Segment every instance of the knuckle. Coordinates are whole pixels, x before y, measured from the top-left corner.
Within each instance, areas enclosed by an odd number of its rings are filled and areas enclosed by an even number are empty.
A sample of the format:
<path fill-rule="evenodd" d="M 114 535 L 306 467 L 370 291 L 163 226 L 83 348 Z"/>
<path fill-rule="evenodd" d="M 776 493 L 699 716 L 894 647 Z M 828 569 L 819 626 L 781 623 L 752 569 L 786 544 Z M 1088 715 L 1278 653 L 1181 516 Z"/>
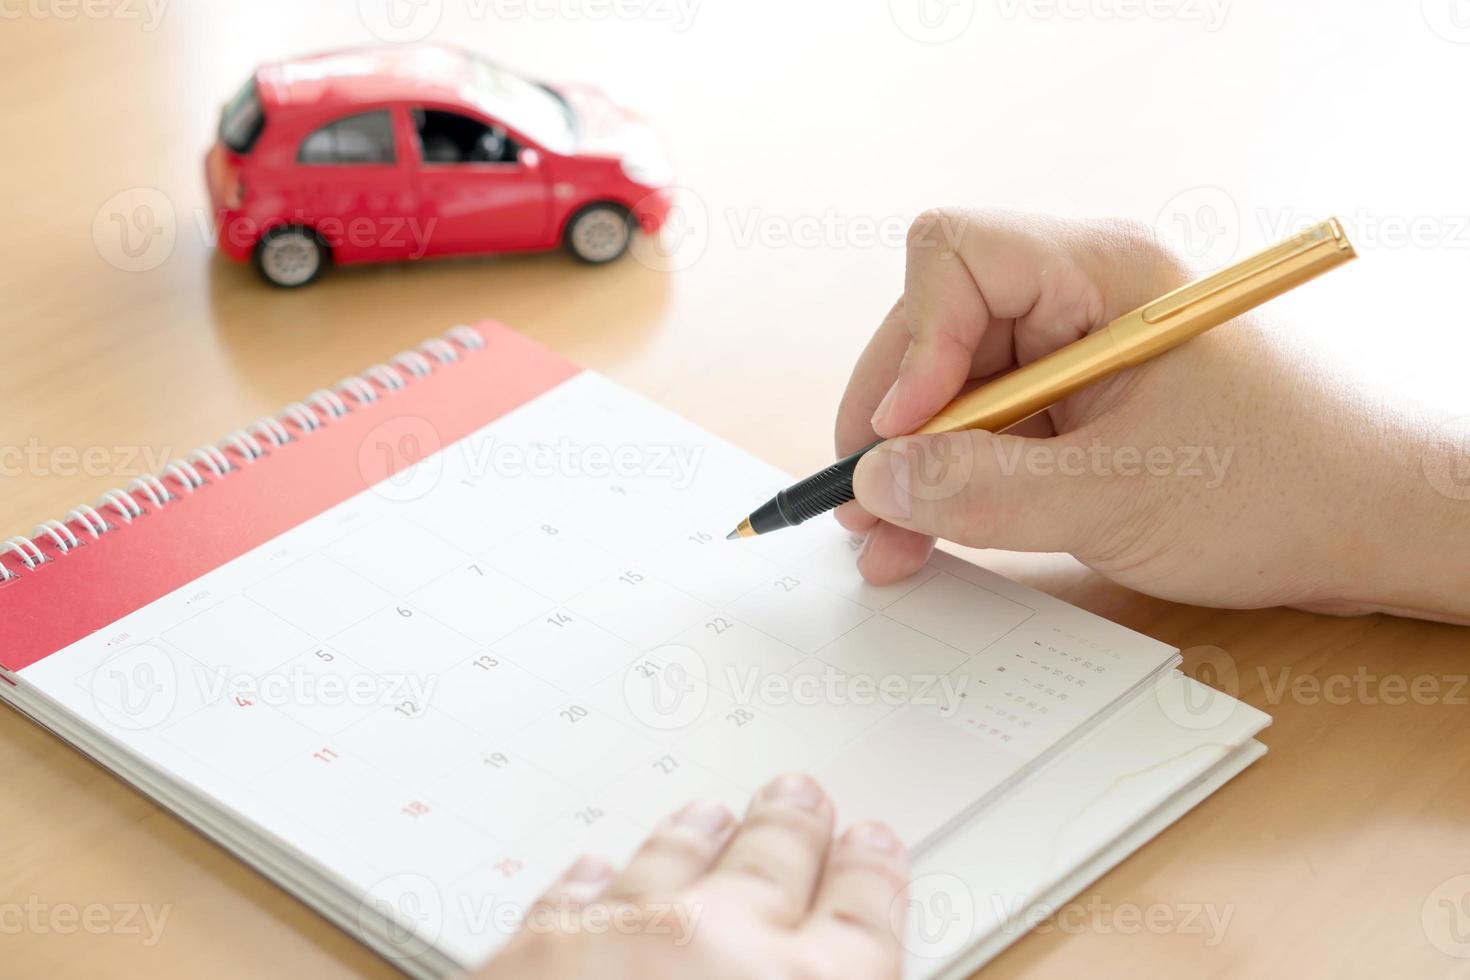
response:
<path fill-rule="evenodd" d="M 927 208 L 916 216 L 909 228 L 906 241 L 909 248 L 930 248 L 948 241 L 947 231 L 963 227 L 964 219 L 963 213 L 959 209 L 950 207 Z"/>
<path fill-rule="evenodd" d="M 899 938 L 896 928 L 902 921 L 903 906 L 893 904 L 907 886 L 904 873 L 888 866 L 875 862 L 859 866 L 861 870 L 849 870 L 843 873 L 844 885 L 838 894 L 831 894 L 823 903 L 825 915 L 842 926 L 865 935 L 881 946 L 896 944 Z"/>
<path fill-rule="evenodd" d="M 780 804 L 766 804 L 755 807 L 746 815 L 741 832 L 750 841 L 786 841 L 817 852 L 825 850 L 830 834 L 828 823 L 820 814 Z"/>
<path fill-rule="evenodd" d="M 1159 238 L 1155 229 L 1136 219 L 1130 218 L 1107 218 L 1094 221 L 1085 226 L 1087 235 L 1102 249 L 1146 256 L 1159 256 L 1167 254 L 1167 248 Z"/>
<path fill-rule="evenodd" d="M 1134 218 L 1115 218 L 1098 220 L 1095 224 L 1099 234 L 1121 244 L 1137 247 L 1162 248 L 1153 228 L 1142 221 Z"/>
<path fill-rule="evenodd" d="M 697 835 L 670 828 L 654 834 L 642 844 L 625 871 L 607 890 L 605 897 L 630 901 L 648 897 L 658 890 L 657 881 L 666 876 L 670 868 L 704 868 L 713 860 L 716 854 L 714 843 Z"/>
<path fill-rule="evenodd" d="M 639 856 L 649 856 L 673 859 L 690 863 L 708 861 L 717 851 L 717 842 L 715 838 L 695 833 L 676 827 L 670 827 L 656 833 L 646 840 L 640 849 Z"/>
<path fill-rule="evenodd" d="M 747 880 L 778 891 L 784 890 L 785 882 L 782 876 L 776 869 L 779 863 L 766 854 L 757 854 L 733 857 L 725 866 L 722 871 L 732 877 Z"/>
<path fill-rule="evenodd" d="M 1064 312 L 1050 332 L 1044 326 L 1037 330 L 1037 337 L 1046 337 L 1051 345 L 1059 346 L 1069 342 L 1071 335 L 1062 331 L 1077 330 L 1085 333 L 1104 324 L 1108 318 L 1108 306 L 1101 284 L 1070 258 L 1066 266 L 1070 274 L 1053 277 L 1051 281 L 1056 307 Z"/>
<path fill-rule="evenodd" d="M 705 885 L 702 893 L 715 902 L 737 900 L 742 904 L 753 905 L 778 922 L 793 925 L 802 919 L 809 907 L 809 898 L 804 888 L 797 885 L 777 870 L 784 863 L 757 856 L 736 857 L 721 868 L 720 874 Z"/>
<path fill-rule="evenodd" d="M 876 940 L 882 940 L 892 935 L 886 920 L 875 915 L 872 910 L 864 908 L 853 903 L 842 902 L 835 905 L 828 912 L 829 917 L 835 922 L 850 930 L 860 933 Z"/>
<path fill-rule="evenodd" d="M 890 899 L 906 887 L 908 866 L 905 859 L 872 851 L 853 852 L 849 849 L 841 848 L 829 860 L 829 877 L 842 877 L 854 882 L 853 894 L 864 896 L 874 896 Z"/>
<path fill-rule="evenodd" d="M 1155 228 L 1135 219 L 1127 218 L 1110 218 L 1093 221 L 1083 227 L 1083 234 L 1090 251 L 1099 256 L 1126 256 L 1146 269 L 1155 270 L 1157 277 L 1166 282 L 1189 279 L 1188 263 L 1160 238 Z M 1156 290 L 1159 286 L 1149 285 L 1148 290 Z"/>

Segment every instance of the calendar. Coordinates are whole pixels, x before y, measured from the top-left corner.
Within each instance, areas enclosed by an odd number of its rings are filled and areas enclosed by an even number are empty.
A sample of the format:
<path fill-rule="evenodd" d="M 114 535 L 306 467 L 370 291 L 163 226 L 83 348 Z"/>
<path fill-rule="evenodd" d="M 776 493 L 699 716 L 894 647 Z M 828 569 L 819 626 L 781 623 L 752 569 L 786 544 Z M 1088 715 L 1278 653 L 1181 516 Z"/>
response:
<path fill-rule="evenodd" d="M 515 929 L 524 906 L 582 852 L 624 860 L 658 820 L 693 798 L 721 800 L 739 812 L 754 789 L 785 770 L 809 771 L 831 791 L 842 819 L 886 819 L 922 857 L 1173 669 L 1176 650 L 946 554 L 898 585 L 870 586 L 855 571 L 860 542 L 826 519 L 766 537 L 727 542 L 725 527 L 790 479 L 685 420 L 493 323 L 461 328 L 319 393 L 9 543 L 0 564 L 3 696 L 153 795 L 418 974 L 437 975 L 484 961 Z"/>

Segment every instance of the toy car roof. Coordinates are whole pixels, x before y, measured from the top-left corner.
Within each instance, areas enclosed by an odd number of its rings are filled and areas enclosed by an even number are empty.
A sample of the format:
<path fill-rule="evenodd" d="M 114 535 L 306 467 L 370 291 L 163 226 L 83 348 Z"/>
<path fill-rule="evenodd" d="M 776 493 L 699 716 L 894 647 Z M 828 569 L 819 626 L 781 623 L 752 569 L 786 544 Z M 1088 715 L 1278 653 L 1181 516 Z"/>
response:
<path fill-rule="evenodd" d="M 364 104 L 413 98 L 462 104 L 472 77 L 471 55 L 460 49 L 443 45 L 425 44 L 346 49 L 262 66 L 256 73 L 257 91 L 268 114 L 274 108 Z"/>

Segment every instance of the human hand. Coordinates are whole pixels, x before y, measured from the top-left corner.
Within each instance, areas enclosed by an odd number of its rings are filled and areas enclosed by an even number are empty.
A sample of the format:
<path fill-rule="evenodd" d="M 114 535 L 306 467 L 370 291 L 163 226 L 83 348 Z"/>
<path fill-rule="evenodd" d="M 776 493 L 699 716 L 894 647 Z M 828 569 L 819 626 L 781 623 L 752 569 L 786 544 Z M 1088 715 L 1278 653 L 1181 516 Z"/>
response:
<path fill-rule="evenodd" d="M 1466 550 L 1426 563 L 1425 551 L 1446 552 L 1445 534 L 1466 523 L 1425 482 L 1420 462 L 1431 441 L 1426 422 L 1350 391 L 1309 353 L 1247 316 L 1082 391 L 1001 436 L 979 431 L 895 439 L 862 460 L 853 479 L 857 499 L 837 512 L 844 527 L 868 535 L 858 563 L 866 578 L 882 584 L 903 578 L 923 564 L 937 536 L 969 546 L 1071 553 L 1090 567 L 1132 588 L 1173 600 L 1230 607 L 1290 604 L 1331 612 L 1383 610 L 1450 619 L 1470 618 Z M 1188 281 L 1184 265 L 1146 233 L 1129 226 L 955 210 L 928 212 L 910 233 L 904 293 L 860 357 L 838 412 L 837 454 L 913 431 L 969 385 L 1035 360 Z"/>
<path fill-rule="evenodd" d="M 477 975 L 483 980 L 652 980 L 693 977 L 727 980 L 781 977 L 875 980 L 900 976 L 900 947 L 890 910 L 906 882 L 908 864 L 905 849 L 888 827 L 860 822 L 833 842 L 834 807 L 811 777 L 789 774 L 769 784 L 753 799 L 742 822 L 720 804 L 697 803 L 680 810 L 655 831 L 620 873 L 598 859 L 582 858 L 527 913 L 525 924 L 504 950 Z"/>

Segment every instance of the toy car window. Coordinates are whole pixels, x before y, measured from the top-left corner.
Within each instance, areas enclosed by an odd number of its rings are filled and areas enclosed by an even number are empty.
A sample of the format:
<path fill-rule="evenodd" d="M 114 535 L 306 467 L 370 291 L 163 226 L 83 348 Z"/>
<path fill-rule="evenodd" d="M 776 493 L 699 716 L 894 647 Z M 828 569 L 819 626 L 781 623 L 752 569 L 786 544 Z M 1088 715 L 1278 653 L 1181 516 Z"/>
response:
<path fill-rule="evenodd" d="M 574 149 L 577 139 L 577 117 L 566 99 L 549 87 L 529 81 L 498 65 L 472 56 L 469 60 L 473 82 L 466 94 L 473 104 L 487 115 L 502 121 L 529 139 L 556 152 L 568 153 Z"/>
<path fill-rule="evenodd" d="M 421 109 L 414 112 L 414 119 L 424 164 L 505 163 L 513 163 L 517 160 L 518 149 L 503 127 L 488 125 L 482 121 L 454 112 Z"/>
<path fill-rule="evenodd" d="M 320 128 L 308 136 L 301 144 L 298 159 L 302 164 L 382 164 L 395 162 L 394 137 L 391 116 L 386 109 L 346 117 Z"/>
<path fill-rule="evenodd" d="M 239 155 L 249 154 L 263 129 L 265 120 L 253 77 L 248 81 L 226 105 L 222 111 L 219 129 L 219 139 L 227 147 Z"/>

